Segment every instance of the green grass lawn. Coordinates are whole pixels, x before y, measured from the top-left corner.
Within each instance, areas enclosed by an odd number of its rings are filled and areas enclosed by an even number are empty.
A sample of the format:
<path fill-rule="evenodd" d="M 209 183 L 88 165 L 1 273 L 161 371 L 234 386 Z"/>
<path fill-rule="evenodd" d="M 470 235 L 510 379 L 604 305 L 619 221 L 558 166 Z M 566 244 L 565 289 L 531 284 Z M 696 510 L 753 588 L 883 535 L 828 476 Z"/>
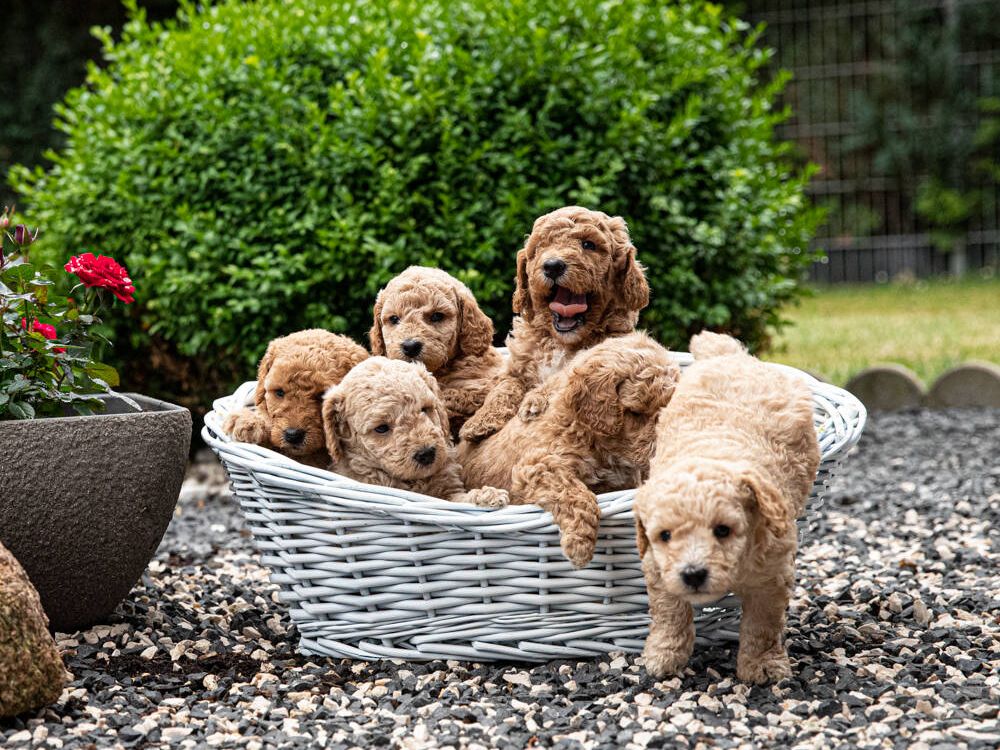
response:
<path fill-rule="evenodd" d="M 957 282 L 941 280 L 906 284 L 825 287 L 818 289 L 799 306 L 786 311 L 791 322 L 776 339 L 773 349 L 763 358 L 792 365 L 821 375 L 841 386 L 859 370 L 873 364 L 891 362 L 903 364 L 911 369 L 929 386 L 945 369 L 972 359 L 1000 362 L 1000 280 L 974 280 Z"/>

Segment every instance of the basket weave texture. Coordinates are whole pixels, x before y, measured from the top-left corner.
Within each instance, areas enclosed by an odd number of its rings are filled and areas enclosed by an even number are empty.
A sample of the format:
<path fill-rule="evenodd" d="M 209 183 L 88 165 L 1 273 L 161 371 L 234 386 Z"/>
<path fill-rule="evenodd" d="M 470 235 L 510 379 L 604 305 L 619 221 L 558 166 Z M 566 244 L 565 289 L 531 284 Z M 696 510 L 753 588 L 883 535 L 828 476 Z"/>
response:
<path fill-rule="evenodd" d="M 327 471 L 308 467 L 262 447 L 233 441 L 220 429 L 226 414 L 244 406 L 254 384 L 246 383 L 231 396 L 217 400 L 201 434 L 223 463 L 263 561 L 298 627 L 302 653 L 361 659 L 394 658 L 411 659 L 534 660 L 601 655 L 613 651 L 640 652 L 648 631 L 647 594 L 636 547 L 632 505 L 635 489 L 598 496 L 602 517 L 596 553 L 590 566 L 577 571 L 561 554 L 558 531 L 549 513 L 530 505 L 490 510 L 358 482 Z M 822 459 L 805 518 L 817 512 L 830 475 L 860 438 L 867 417 L 864 407 L 851 393 L 799 373 L 810 382 Z M 739 601 L 733 596 L 695 611 L 698 640 L 715 641 L 738 637 Z M 671 353 L 682 368 L 691 362 L 690 354 Z"/>

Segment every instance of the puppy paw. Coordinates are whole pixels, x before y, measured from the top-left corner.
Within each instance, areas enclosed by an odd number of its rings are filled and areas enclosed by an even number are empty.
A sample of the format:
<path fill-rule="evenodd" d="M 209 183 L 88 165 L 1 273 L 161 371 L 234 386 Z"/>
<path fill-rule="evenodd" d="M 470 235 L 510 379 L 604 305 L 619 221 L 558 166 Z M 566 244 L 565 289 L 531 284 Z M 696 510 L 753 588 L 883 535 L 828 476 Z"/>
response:
<path fill-rule="evenodd" d="M 680 673 L 687 664 L 690 658 L 690 651 L 679 648 L 652 647 L 647 640 L 643 653 L 646 670 L 652 676 L 659 679 Z"/>
<path fill-rule="evenodd" d="M 589 564 L 594 554 L 597 539 L 572 532 L 563 532 L 561 536 L 560 545 L 566 558 L 577 568 L 582 568 Z"/>
<path fill-rule="evenodd" d="M 741 681 L 753 684 L 762 684 L 779 681 L 791 676 L 791 665 L 787 654 L 783 652 L 773 653 L 762 654 L 756 658 L 743 657 L 737 659 L 737 676 Z"/>
<path fill-rule="evenodd" d="M 467 491 L 465 502 L 481 507 L 493 509 L 497 509 L 505 507 L 509 504 L 509 495 L 506 490 L 488 486 Z"/>
<path fill-rule="evenodd" d="M 459 433 L 460 439 L 465 442 L 478 443 L 497 432 L 499 427 L 484 419 L 478 418 L 474 416 L 464 424 Z"/>
<path fill-rule="evenodd" d="M 542 392 L 534 391 L 527 394 L 524 398 L 519 409 L 518 415 L 522 421 L 527 422 L 533 421 L 543 414 L 546 410 L 548 405 L 548 399 Z"/>
<path fill-rule="evenodd" d="M 269 430 L 267 424 L 254 409 L 248 408 L 228 415 L 223 424 L 223 430 L 235 440 L 258 445 L 267 445 L 269 441 Z"/>

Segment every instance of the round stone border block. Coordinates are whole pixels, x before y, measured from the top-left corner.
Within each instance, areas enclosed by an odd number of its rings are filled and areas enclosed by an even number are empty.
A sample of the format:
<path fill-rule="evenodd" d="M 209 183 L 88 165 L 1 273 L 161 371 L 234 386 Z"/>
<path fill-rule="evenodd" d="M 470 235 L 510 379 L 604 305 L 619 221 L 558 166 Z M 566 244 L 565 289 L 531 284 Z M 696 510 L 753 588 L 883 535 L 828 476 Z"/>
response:
<path fill-rule="evenodd" d="M 919 408 L 924 402 L 925 389 L 923 383 L 910 369 L 898 364 L 881 364 L 864 369 L 852 377 L 845 388 L 859 398 L 869 411 L 892 411 Z"/>
<path fill-rule="evenodd" d="M 932 408 L 975 407 L 987 407 L 1000 408 L 1000 365 L 985 361 L 972 361 L 957 366 L 942 374 L 933 385 L 925 402 Z"/>

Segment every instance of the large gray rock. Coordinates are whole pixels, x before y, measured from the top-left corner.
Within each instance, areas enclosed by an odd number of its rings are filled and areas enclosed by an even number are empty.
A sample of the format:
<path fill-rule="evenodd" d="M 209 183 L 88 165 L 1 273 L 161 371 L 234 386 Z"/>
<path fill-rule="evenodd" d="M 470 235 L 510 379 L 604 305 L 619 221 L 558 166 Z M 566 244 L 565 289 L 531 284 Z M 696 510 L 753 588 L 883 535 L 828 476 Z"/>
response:
<path fill-rule="evenodd" d="M 934 408 L 977 407 L 1000 407 L 1000 366 L 990 362 L 977 362 L 973 361 L 955 367 L 942 374 L 934 384 L 927 398 L 927 404 Z"/>
<path fill-rule="evenodd" d="M 0 543 L 0 717 L 9 717 L 53 703 L 59 698 L 66 680 L 66 673 L 56 645 L 48 630 L 48 621 L 37 593 L 24 570 L 11 553 Z"/>
<path fill-rule="evenodd" d="M 17 557 L 38 591 L 53 629 L 69 633 L 106 620 L 140 577 L 171 519 L 183 478 L 191 436 L 191 416 L 187 410 L 165 402 L 130 394 L 144 409 L 137 413 L 121 401 L 110 403 L 107 413 L 91 416 L 0 422 L 0 540 Z"/>
<path fill-rule="evenodd" d="M 869 411 L 892 411 L 917 408 L 922 405 L 924 398 L 924 386 L 916 375 L 906 367 L 896 364 L 885 364 L 867 368 L 856 374 L 845 386 L 847 390 L 859 398 Z"/>

